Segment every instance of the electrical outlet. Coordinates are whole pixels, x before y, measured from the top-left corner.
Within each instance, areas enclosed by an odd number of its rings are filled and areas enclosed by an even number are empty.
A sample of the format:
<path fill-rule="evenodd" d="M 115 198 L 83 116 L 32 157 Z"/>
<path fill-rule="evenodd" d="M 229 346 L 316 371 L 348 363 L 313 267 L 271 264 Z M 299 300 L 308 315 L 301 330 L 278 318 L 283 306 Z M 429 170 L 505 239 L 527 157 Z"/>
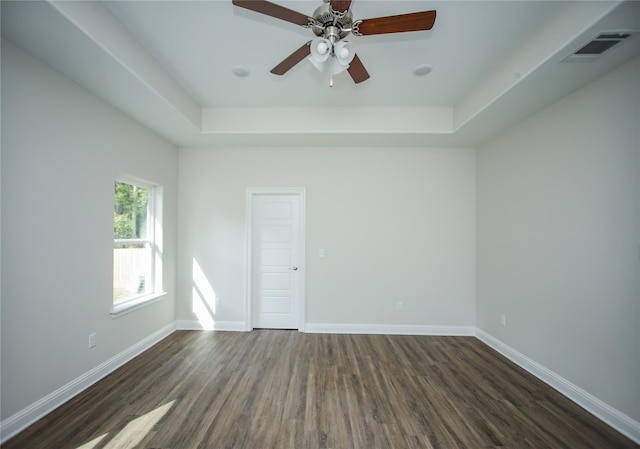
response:
<path fill-rule="evenodd" d="M 220 308 L 221 306 L 221 299 L 220 297 L 216 297 L 215 300 L 215 305 L 216 309 Z"/>
<path fill-rule="evenodd" d="M 396 305 L 396 311 L 401 312 L 399 311 L 403 311 L 403 306 L 404 308 L 403 302 L 397 302 Z"/>
<path fill-rule="evenodd" d="M 502 327 L 506 327 L 506 317 L 505 315 L 501 315 L 500 318 L 500 324 Z"/>
<path fill-rule="evenodd" d="M 89 348 L 94 348 L 97 344 L 97 334 L 95 333 L 93 333 L 89 335 Z"/>

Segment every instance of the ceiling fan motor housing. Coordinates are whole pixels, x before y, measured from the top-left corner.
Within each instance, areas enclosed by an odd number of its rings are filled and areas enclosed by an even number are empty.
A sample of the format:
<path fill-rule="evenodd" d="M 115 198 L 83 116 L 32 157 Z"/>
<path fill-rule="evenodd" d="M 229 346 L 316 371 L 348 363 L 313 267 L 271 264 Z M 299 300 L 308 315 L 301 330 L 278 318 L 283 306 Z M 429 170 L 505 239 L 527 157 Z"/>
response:
<path fill-rule="evenodd" d="M 315 35 L 323 37 L 331 40 L 332 36 L 337 41 L 349 35 L 352 30 L 353 16 L 350 10 L 342 13 L 333 10 L 330 4 L 326 3 L 315 10 L 313 17 L 313 23 L 311 27 Z"/>

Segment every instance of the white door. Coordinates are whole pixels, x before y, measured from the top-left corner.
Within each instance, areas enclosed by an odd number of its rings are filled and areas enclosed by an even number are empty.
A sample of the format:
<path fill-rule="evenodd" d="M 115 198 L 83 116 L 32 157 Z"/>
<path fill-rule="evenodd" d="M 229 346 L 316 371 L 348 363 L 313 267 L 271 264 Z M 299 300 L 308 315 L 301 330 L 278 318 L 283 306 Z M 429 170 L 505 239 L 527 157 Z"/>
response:
<path fill-rule="evenodd" d="M 252 328 L 299 329 L 303 291 L 302 242 L 301 194 L 252 194 L 251 207 L 252 230 L 251 241 L 251 286 Z"/>

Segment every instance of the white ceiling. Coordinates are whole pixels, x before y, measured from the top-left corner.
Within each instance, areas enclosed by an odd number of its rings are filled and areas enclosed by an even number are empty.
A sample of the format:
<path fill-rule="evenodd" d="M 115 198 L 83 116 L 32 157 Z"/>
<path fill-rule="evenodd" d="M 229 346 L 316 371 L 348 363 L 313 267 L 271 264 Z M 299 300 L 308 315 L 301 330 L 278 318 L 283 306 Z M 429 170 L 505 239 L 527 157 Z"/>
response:
<path fill-rule="evenodd" d="M 305 60 L 283 76 L 272 75 L 268 70 L 314 36 L 310 30 L 231 5 L 231 1 L 147 1 L 93 2 L 2 2 L 2 36 L 180 146 L 253 145 L 298 145 L 473 146 L 630 59 L 640 55 L 640 38 L 637 34 L 591 62 L 560 62 L 563 57 L 601 31 L 640 31 L 640 1 L 389 1 L 353 0 L 352 7 L 355 20 L 435 9 L 438 15 L 432 31 L 359 37 L 349 36 L 372 78 L 356 86 L 347 73 L 336 76 L 333 89 L 328 86 L 328 75 L 319 72 Z M 310 16 L 322 0 L 273 1 Z M 414 68 L 424 63 L 432 67 L 432 72 L 422 78 L 413 74 Z M 250 70 L 249 77 L 239 78 L 230 71 L 237 64 Z"/>

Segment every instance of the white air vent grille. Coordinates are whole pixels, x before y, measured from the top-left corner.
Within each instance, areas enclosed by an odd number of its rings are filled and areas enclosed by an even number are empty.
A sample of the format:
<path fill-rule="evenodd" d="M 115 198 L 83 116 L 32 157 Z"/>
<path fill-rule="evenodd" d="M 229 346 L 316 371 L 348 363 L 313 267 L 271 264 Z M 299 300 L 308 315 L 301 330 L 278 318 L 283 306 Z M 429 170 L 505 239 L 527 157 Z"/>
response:
<path fill-rule="evenodd" d="M 598 57 L 619 43 L 631 37 L 635 33 L 630 31 L 609 31 L 600 33 L 585 43 L 582 44 L 563 59 L 563 61 L 569 61 L 592 60 Z"/>

